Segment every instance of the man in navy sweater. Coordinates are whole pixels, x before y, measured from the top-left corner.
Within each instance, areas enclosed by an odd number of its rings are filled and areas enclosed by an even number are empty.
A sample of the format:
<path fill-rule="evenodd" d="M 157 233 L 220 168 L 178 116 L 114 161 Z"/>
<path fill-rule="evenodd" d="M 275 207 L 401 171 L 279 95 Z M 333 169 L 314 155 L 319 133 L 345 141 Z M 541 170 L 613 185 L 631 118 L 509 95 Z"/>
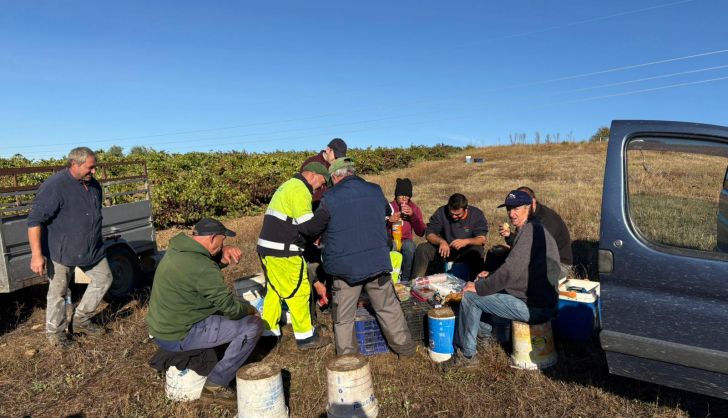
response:
<path fill-rule="evenodd" d="M 112 281 L 112 277 L 102 240 L 102 188 L 93 175 L 96 170 L 96 156 L 89 148 L 79 147 L 70 151 L 68 158 L 68 167 L 54 174 L 40 186 L 28 218 L 28 236 L 32 254 L 30 265 L 32 271 L 40 276 L 47 275 L 50 282 L 47 295 L 46 330 L 49 341 L 54 346 L 67 347 L 73 343 L 65 332 L 66 320 L 64 300 L 74 268 L 79 266 L 91 280 L 73 315 L 72 331 L 97 336 L 105 331 L 90 320 Z"/>

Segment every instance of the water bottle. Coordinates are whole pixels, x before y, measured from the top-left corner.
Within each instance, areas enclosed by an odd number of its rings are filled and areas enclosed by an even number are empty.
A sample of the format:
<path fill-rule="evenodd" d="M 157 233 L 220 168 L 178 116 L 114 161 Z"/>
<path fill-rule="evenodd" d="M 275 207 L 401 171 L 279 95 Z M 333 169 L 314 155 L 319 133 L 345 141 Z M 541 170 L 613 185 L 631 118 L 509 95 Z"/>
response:
<path fill-rule="evenodd" d="M 70 321 L 72 317 L 74 312 L 74 308 L 73 306 L 71 289 L 69 288 L 68 288 L 65 295 L 64 300 L 64 305 L 66 318 Z"/>

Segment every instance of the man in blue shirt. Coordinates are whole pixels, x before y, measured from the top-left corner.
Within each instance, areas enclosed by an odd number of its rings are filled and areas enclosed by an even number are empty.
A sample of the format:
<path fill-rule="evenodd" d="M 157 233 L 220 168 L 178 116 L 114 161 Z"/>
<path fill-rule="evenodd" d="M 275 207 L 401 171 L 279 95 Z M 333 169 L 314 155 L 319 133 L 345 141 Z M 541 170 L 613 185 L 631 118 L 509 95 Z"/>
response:
<path fill-rule="evenodd" d="M 102 188 L 93 175 L 96 170 L 96 155 L 87 147 L 77 147 L 68 154 L 68 167 L 54 174 L 40 186 L 28 218 L 28 236 L 32 254 L 30 265 L 32 271 L 40 276 L 47 275 L 50 282 L 47 295 L 46 330 L 50 343 L 55 346 L 66 347 L 72 344 L 65 332 L 66 320 L 64 298 L 68 289 L 69 280 L 75 267 L 80 267 L 91 280 L 73 315 L 72 331 L 92 335 L 100 335 L 105 331 L 90 320 L 112 281 L 112 275 L 107 261 L 101 233 L 102 221 Z"/>

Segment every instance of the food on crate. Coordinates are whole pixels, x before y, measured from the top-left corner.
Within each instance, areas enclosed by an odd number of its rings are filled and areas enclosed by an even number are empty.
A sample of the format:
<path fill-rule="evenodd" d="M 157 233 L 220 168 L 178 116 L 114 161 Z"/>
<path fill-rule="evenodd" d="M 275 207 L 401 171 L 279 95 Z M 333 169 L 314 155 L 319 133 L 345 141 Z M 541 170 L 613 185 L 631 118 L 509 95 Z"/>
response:
<path fill-rule="evenodd" d="M 451 293 L 446 296 L 444 302 L 445 304 L 456 303 L 460 303 L 462 299 L 462 293 L 458 292 L 456 293 Z"/>
<path fill-rule="evenodd" d="M 398 283 L 394 285 L 396 294 L 400 302 L 408 301 L 410 297 L 410 293 L 411 289 L 407 286 L 400 283 Z"/>
<path fill-rule="evenodd" d="M 412 290 L 412 295 L 419 300 L 438 304 L 443 303 L 448 295 L 461 292 L 465 284 L 463 280 L 450 274 L 442 273 L 417 279 Z"/>

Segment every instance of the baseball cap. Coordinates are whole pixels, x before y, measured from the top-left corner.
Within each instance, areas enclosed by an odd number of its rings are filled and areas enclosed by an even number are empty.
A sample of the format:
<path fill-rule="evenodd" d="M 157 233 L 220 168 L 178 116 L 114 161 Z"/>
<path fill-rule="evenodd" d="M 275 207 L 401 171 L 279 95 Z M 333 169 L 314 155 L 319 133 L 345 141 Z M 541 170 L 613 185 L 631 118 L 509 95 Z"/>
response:
<path fill-rule="evenodd" d="M 518 190 L 512 190 L 506 197 L 505 202 L 497 207 L 499 208 L 506 206 L 514 207 L 526 205 L 530 205 L 532 203 L 532 199 L 530 195 L 524 191 Z"/>
<path fill-rule="evenodd" d="M 328 169 L 321 163 L 319 162 L 311 162 L 305 165 L 301 170 L 301 172 L 307 171 L 322 175 L 328 183 L 330 176 Z"/>
<path fill-rule="evenodd" d="M 335 138 L 328 142 L 330 143 L 326 146 L 330 148 L 334 151 L 334 155 L 336 159 L 341 158 L 346 156 L 347 150 L 347 144 L 340 138 Z"/>
<path fill-rule="evenodd" d="M 195 224 L 193 228 L 192 234 L 195 236 L 224 235 L 229 237 L 233 237 L 237 234 L 233 231 L 228 229 L 219 221 L 215 219 L 209 218 L 203 218 Z"/>
<path fill-rule="evenodd" d="M 352 159 L 349 157 L 341 157 L 343 158 L 338 158 L 332 162 L 328 170 L 330 174 L 332 174 L 336 171 L 342 168 L 353 167 L 354 167 L 354 163 Z"/>

